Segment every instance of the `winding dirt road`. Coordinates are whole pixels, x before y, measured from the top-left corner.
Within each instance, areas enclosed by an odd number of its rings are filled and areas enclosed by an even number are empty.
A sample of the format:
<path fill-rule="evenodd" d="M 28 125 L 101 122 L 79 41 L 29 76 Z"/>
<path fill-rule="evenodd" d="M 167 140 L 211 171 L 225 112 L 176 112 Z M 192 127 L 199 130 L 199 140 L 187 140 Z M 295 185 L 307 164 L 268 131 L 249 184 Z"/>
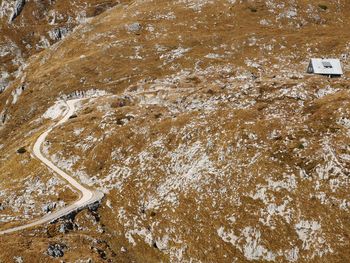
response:
<path fill-rule="evenodd" d="M 101 200 L 103 197 L 103 193 L 98 191 L 93 191 L 86 188 L 73 178 L 54 164 L 42 154 L 41 149 L 42 144 L 46 139 L 49 133 L 56 127 L 62 124 L 68 120 L 70 116 L 74 113 L 75 109 L 75 104 L 84 99 L 76 99 L 74 100 L 70 100 L 66 102 L 67 106 L 67 110 L 65 115 L 59 122 L 52 126 L 43 133 L 39 137 L 35 143 L 33 148 L 33 152 L 36 157 L 44 164 L 50 169 L 67 181 L 70 184 L 78 191 L 80 195 L 79 200 L 68 206 L 54 212 L 46 215 L 40 219 L 24 225 L 12 228 L 6 230 L 0 231 L 0 235 L 7 234 L 44 224 L 55 220 L 65 216 L 69 214 L 74 211 L 80 210 L 96 202 Z"/>

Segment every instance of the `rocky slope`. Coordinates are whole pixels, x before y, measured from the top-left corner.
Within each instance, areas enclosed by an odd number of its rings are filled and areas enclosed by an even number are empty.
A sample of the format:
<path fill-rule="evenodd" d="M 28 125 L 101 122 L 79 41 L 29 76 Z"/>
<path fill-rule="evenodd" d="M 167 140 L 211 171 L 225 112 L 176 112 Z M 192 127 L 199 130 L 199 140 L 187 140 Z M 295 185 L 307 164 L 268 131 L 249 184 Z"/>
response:
<path fill-rule="evenodd" d="M 2 0 L 0 3 L 0 61 L 0 93 L 8 86 L 10 81 L 14 80 L 25 66 L 26 60 L 32 55 L 41 51 L 62 39 L 73 30 L 78 25 L 83 23 L 90 18 L 100 14 L 107 9 L 120 3 L 120 1 L 107 0 L 82 1 L 78 0 L 70 1 L 46 1 Z"/>
<path fill-rule="evenodd" d="M 38 164 L 30 155 L 30 147 L 38 134 L 63 111 L 59 98 L 82 97 L 87 93 L 99 94 L 98 98 L 88 99 L 82 103 L 76 117 L 50 134 L 44 150 L 58 166 L 69 171 L 86 185 L 105 192 L 106 197 L 100 205 L 49 225 L 9 236 L 2 236 L 0 259 L 6 262 L 22 259 L 46 262 L 56 257 L 69 262 L 232 262 L 263 261 L 286 262 L 346 262 L 349 258 L 349 182 L 350 154 L 349 31 L 350 4 L 343 0 L 330 3 L 319 1 L 243 1 L 235 0 L 201 1 L 197 0 L 159 1 L 147 0 L 121 4 L 85 21 L 63 39 L 40 52 L 26 53 L 25 66 L 0 95 L 0 154 L 1 202 L 6 204 L 0 214 L 8 216 L 2 222 L 13 223 L 11 216 L 19 223 L 39 215 L 38 209 L 61 200 L 66 203 L 74 199 L 74 193 L 67 192 L 64 182 L 52 183 L 55 177 Z M 338 79 L 306 75 L 305 71 L 310 57 L 339 57 L 346 75 Z M 6 190 L 33 201 L 21 205 L 21 211 L 12 207 L 13 200 Z M 1 26 L 10 28 L 22 17 L 23 12 L 8 25 L 8 16 Z M 21 155 L 15 151 L 23 145 L 29 152 Z M 46 194 L 38 195 L 35 186 L 40 184 Z M 28 2 L 35 11 L 37 2 Z"/>

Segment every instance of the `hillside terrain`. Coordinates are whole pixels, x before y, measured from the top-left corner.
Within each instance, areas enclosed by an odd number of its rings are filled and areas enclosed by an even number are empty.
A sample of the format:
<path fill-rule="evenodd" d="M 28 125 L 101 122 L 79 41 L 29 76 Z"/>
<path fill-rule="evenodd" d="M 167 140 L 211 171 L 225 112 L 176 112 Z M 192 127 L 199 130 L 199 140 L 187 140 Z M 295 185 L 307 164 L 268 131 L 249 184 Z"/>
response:
<path fill-rule="evenodd" d="M 77 112 L 66 122 L 50 132 L 41 150 L 56 165 L 89 188 L 101 191 L 106 195 L 100 203 L 51 223 L 0 237 L 0 262 L 311 262 L 348 262 L 350 258 L 350 194 L 349 190 L 350 160 L 350 92 L 349 88 L 350 24 L 350 3 L 345 0 L 332 1 L 276 0 L 262 1 L 254 0 L 92 1 L 17 1 L 1 0 L 0 17 L 0 230 L 24 224 L 66 206 L 79 198 L 78 192 L 39 162 L 32 153 L 33 144 L 40 134 L 63 117 L 66 109 L 63 100 L 81 98 Z M 305 74 L 309 59 L 314 57 L 332 57 L 340 59 L 345 73 L 341 78 Z"/>

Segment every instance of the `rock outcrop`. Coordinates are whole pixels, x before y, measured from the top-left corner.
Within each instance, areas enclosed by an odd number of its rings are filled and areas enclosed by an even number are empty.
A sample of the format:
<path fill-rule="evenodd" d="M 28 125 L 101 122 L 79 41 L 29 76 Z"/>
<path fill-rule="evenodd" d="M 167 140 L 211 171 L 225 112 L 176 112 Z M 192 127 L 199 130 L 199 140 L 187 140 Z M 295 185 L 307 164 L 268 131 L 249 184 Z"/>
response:
<path fill-rule="evenodd" d="M 17 16 L 19 16 L 23 9 L 25 5 L 26 1 L 27 0 L 16 0 L 14 8 L 12 13 L 9 19 L 10 24 L 14 19 L 16 19 Z"/>

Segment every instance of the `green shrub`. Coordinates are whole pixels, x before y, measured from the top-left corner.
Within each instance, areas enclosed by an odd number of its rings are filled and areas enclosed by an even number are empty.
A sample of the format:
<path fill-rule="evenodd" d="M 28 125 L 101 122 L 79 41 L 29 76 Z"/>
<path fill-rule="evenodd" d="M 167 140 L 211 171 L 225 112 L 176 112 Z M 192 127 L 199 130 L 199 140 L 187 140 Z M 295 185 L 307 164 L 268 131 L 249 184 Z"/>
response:
<path fill-rule="evenodd" d="M 26 147 L 20 147 L 17 151 L 17 153 L 22 154 L 27 152 L 25 148 Z"/>
<path fill-rule="evenodd" d="M 318 7 L 325 11 L 328 9 L 328 6 L 323 4 L 319 4 L 318 6 L 320 6 Z"/>
<path fill-rule="evenodd" d="M 249 9 L 250 11 L 255 13 L 256 11 L 257 13 L 257 8 L 253 7 L 249 7 Z"/>

